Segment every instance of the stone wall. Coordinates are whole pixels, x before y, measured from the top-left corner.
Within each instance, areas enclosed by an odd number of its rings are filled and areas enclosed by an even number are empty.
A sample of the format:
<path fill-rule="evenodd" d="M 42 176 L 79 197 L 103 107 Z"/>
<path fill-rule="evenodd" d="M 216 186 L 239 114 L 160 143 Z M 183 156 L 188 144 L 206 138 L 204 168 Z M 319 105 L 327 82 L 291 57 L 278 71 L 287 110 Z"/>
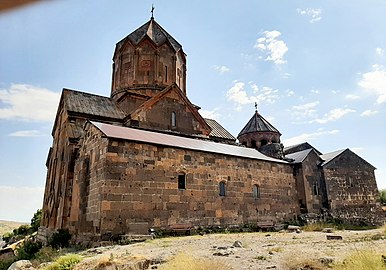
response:
<path fill-rule="evenodd" d="M 327 192 L 327 196 L 332 216 L 343 221 L 361 225 L 366 224 L 381 224 L 384 220 L 384 215 L 381 210 L 379 203 L 377 202 L 378 196 L 378 192 L 374 172 L 374 167 L 369 164 L 361 158 L 349 150 L 347 150 L 332 161 L 323 166 L 323 172 L 326 183 Z"/>
<path fill-rule="evenodd" d="M 90 161 L 91 176 L 87 204 L 85 212 L 81 209 L 78 216 L 84 215 L 87 221 L 81 224 L 72 223 L 79 228 L 78 233 L 89 232 L 92 225 L 94 231 L 101 234 L 144 233 L 149 227 L 166 228 L 170 225 L 180 223 L 189 223 L 195 226 L 246 224 L 270 220 L 278 222 L 294 218 L 298 215 L 297 196 L 291 165 L 187 150 L 113 139 L 102 138 L 100 132 L 95 127 L 90 126 L 85 139 L 84 148 L 80 150 L 79 163 L 88 156 L 96 155 Z M 81 185 L 82 165 L 77 165 L 77 186 Z M 185 189 L 178 187 L 179 175 L 185 175 L 186 179 Z M 219 182 L 225 182 L 226 196 L 219 196 Z M 259 185 L 259 199 L 253 196 L 253 185 Z M 99 172 L 94 172 L 98 168 L 104 168 Z"/>
<path fill-rule="evenodd" d="M 196 110 L 195 108 L 189 109 L 186 103 L 176 91 L 181 91 L 178 87 L 174 86 L 174 88 L 169 91 L 159 100 L 149 108 L 144 108 L 137 114 L 131 116 L 133 121 L 134 120 L 138 121 L 138 127 L 146 129 L 175 131 L 176 132 L 189 135 L 209 135 L 210 131 L 209 127 L 203 125 L 207 123 L 202 119 L 202 123 L 198 121 L 197 117 L 199 114 L 195 111 L 195 115 L 192 110 Z M 173 126 L 172 113 L 175 113 L 175 122 Z"/>
<path fill-rule="evenodd" d="M 303 199 L 307 209 L 307 212 L 310 213 L 320 214 L 323 207 L 323 196 L 325 189 L 323 183 L 318 166 L 320 163 L 320 159 L 316 152 L 311 151 L 306 158 L 302 163 L 302 179 L 304 187 L 304 197 Z"/>

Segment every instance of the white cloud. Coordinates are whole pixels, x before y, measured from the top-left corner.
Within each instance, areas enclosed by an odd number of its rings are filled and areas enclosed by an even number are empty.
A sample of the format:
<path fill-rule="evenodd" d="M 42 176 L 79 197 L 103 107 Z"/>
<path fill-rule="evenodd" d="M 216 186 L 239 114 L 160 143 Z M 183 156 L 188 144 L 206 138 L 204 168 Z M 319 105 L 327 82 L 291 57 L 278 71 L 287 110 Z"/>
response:
<path fill-rule="evenodd" d="M 33 137 L 44 136 L 40 131 L 36 130 L 20 130 L 22 131 L 17 131 L 9 134 L 8 136 L 15 137 Z"/>
<path fill-rule="evenodd" d="M 215 121 L 219 121 L 221 115 L 220 114 L 219 112 L 218 114 L 219 109 L 217 108 L 216 108 L 212 110 L 206 110 L 202 109 L 199 111 L 202 116 L 202 117 L 217 120 Z"/>
<path fill-rule="evenodd" d="M 291 77 L 293 75 L 287 72 L 283 74 L 282 78 L 287 79 Z"/>
<path fill-rule="evenodd" d="M 306 104 L 297 105 L 293 106 L 293 109 L 298 110 L 306 110 L 314 108 L 320 103 L 319 101 L 315 101 L 315 102 L 306 103 Z"/>
<path fill-rule="evenodd" d="M 383 65 L 374 65 L 372 71 L 362 74 L 362 78 L 361 79 L 358 83 L 358 85 L 366 90 L 371 93 L 377 96 L 377 104 L 381 104 L 386 102 L 386 71 Z"/>
<path fill-rule="evenodd" d="M 300 15 L 308 17 L 310 19 L 309 21 L 310 23 L 314 23 L 320 21 L 322 18 L 322 10 L 318 8 L 312 8 L 302 9 L 298 8 L 297 11 Z"/>
<path fill-rule="evenodd" d="M 316 109 L 315 108 L 319 103 L 319 101 L 315 101 L 315 102 L 306 103 L 306 104 L 297 105 L 293 106 L 291 112 L 293 116 L 298 118 L 311 117 L 315 117 L 316 113 Z"/>
<path fill-rule="evenodd" d="M 9 89 L 0 89 L 0 119 L 12 120 L 35 121 L 53 121 L 55 116 L 60 96 L 60 94 L 46 89 L 24 84 L 12 84 Z"/>
<path fill-rule="evenodd" d="M 36 210 L 42 208 L 43 201 L 44 187 L 20 187 L 4 186 L 0 186 L 0 204 L 2 207 L 0 207 L 0 218 L 4 220 L 16 221 L 29 222 Z M 9 207 L 3 207 L 4 206 L 11 206 Z"/>
<path fill-rule="evenodd" d="M 319 90 L 312 89 L 311 92 L 311 93 L 315 94 L 319 94 Z"/>
<path fill-rule="evenodd" d="M 217 71 L 219 74 L 223 74 L 230 71 L 230 70 L 231 69 L 226 66 L 221 66 L 215 65 L 214 67 L 213 65 L 213 69 Z"/>
<path fill-rule="evenodd" d="M 323 118 L 321 118 L 310 121 L 310 123 L 314 123 L 314 122 L 318 123 L 323 124 L 333 121 L 335 121 L 341 118 L 347 114 L 350 113 L 356 112 L 357 111 L 348 108 L 342 109 L 344 108 L 337 108 L 330 111 L 326 114 L 325 114 Z"/>
<path fill-rule="evenodd" d="M 295 95 L 295 92 L 292 90 L 288 90 L 290 89 L 286 90 L 287 96 L 290 97 Z"/>
<path fill-rule="evenodd" d="M 346 99 L 355 100 L 361 99 L 360 98 L 360 96 L 351 94 L 349 94 L 345 96 Z"/>
<path fill-rule="evenodd" d="M 244 89 L 245 85 L 245 83 L 241 82 L 236 82 L 233 87 L 232 87 L 227 91 L 226 95 L 229 101 L 232 101 L 236 103 L 237 104 L 242 105 L 249 104 L 255 102 L 255 101 L 250 98 Z"/>
<path fill-rule="evenodd" d="M 312 133 L 304 133 L 298 136 L 283 140 L 283 144 L 286 146 L 296 145 L 297 144 L 305 142 L 310 142 L 323 136 L 324 137 L 327 135 L 334 135 L 340 132 L 338 131 L 340 130 L 332 130 L 330 131 L 319 131 Z"/>
<path fill-rule="evenodd" d="M 378 112 L 379 111 L 365 110 L 366 111 L 362 112 L 360 116 L 365 117 L 371 116 L 377 114 Z"/>
<path fill-rule="evenodd" d="M 376 48 L 376 54 L 381 55 L 379 56 L 383 56 L 385 52 L 384 49 L 380 48 Z"/>
<path fill-rule="evenodd" d="M 237 105 L 236 110 L 240 111 L 243 105 L 251 104 L 255 103 L 260 104 L 261 102 L 268 103 L 274 103 L 278 98 L 279 100 L 278 90 L 275 90 L 269 87 L 263 86 L 264 87 L 259 87 L 255 84 L 251 82 L 247 85 L 252 89 L 253 94 L 248 94 L 245 88 L 245 82 L 235 82 L 234 86 L 233 86 L 227 91 L 226 96 L 228 100 L 233 102 Z M 247 91 L 250 92 L 252 91 Z"/>
<path fill-rule="evenodd" d="M 281 33 L 276 30 L 272 30 L 274 31 L 264 31 L 263 33 L 263 37 L 258 38 L 254 47 L 255 48 L 263 52 L 266 56 L 265 60 L 269 61 L 273 61 L 276 64 L 283 64 L 287 61 L 283 59 L 285 54 L 288 50 L 288 48 L 286 44 L 283 40 L 277 39 L 280 37 Z"/>

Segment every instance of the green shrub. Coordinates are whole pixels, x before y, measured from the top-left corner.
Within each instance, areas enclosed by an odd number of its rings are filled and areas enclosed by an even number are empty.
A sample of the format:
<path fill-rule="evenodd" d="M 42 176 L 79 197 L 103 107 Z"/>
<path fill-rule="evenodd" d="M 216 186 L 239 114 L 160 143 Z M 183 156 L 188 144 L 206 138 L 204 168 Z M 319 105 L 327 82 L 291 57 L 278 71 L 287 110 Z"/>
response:
<path fill-rule="evenodd" d="M 35 255 L 35 260 L 39 262 L 39 263 L 48 262 L 54 261 L 60 254 L 59 252 L 51 247 L 47 246 L 40 249 Z"/>
<path fill-rule="evenodd" d="M 24 241 L 23 245 L 17 249 L 17 259 L 20 260 L 29 260 L 35 258 L 35 254 L 42 248 L 42 243 L 40 242 L 36 242 L 32 240 L 28 240 Z"/>
<path fill-rule="evenodd" d="M 8 258 L 6 259 L 1 259 L 0 262 L 0 270 L 7 270 L 12 263 L 16 261 L 16 259 L 14 258 Z"/>
<path fill-rule="evenodd" d="M 81 261 L 81 257 L 78 255 L 74 254 L 70 254 L 58 258 L 54 263 L 47 266 L 44 270 L 71 270 L 75 265 Z"/>
<path fill-rule="evenodd" d="M 8 233 L 5 233 L 2 237 L 4 241 L 8 244 L 14 235 L 14 234 L 10 232 L 6 232 Z"/>
<path fill-rule="evenodd" d="M 36 232 L 38 229 L 40 225 L 42 214 L 42 210 L 40 209 L 39 208 L 35 214 L 34 212 L 34 215 L 32 219 L 31 220 L 31 226 L 30 228 L 31 232 Z"/>
<path fill-rule="evenodd" d="M 70 243 L 71 235 L 67 229 L 59 229 L 58 231 L 53 234 L 49 242 L 49 245 L 54 248 L 56 249 L 60 248 L 64 248 L 68 247 Z"/>
<path fill-rule="evenodd" d="M 380 191 L 380 200 L 381 204 L 386 206 L 386 189 L 384 189 Z"/>
<path fill-rule="evenodd" d="M 22 225 L 17 228 L 13 230 L 13 234 L 16 236 L 17 235 L 26 236 L 29 232 L 31 227 L 29 226 L 31 225 Z"/>

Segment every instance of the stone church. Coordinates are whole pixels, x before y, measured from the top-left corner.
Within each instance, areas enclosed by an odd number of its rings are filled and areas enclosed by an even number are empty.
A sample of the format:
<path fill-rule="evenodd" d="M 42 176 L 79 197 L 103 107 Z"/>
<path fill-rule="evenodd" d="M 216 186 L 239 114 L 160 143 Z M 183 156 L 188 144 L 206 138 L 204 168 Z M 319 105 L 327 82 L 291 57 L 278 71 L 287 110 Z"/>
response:
<path fill-rule="evenodd" d="M 113 56 L 111 94 L 107 97 L 69 89 L 63 89 L 52 132 L 53 142 L 46 161 L 47 171 L 43 208 L 43 215 L 40 233 L 45 234 L 62 228 L 67 229 L 80 241 L 103 239 L 105 235 L 139 234 L 147 233 L 150 228 L 164 229 L 177 224 L 189 224 L 194 227 L 257 225 L 263 223 L 277 224 L 297 218 L 301 213 L 318 214 L 327 214 L 342 221 L 365 224 L 379 224 L 383 221 L 377 201 L 378 195 L 373 166 L 348 149 L 324 154 L 307 143 L 285 147 L 280 142 L 281 133 L 264 118 L 257 110 L 236 138 L 215 120 L 205 118 L 199 113 L 200 108 L 188 99 L 186 85 L 186 56 L 181 45 L 152 18 L 150 20 L 117 43 Z"/>

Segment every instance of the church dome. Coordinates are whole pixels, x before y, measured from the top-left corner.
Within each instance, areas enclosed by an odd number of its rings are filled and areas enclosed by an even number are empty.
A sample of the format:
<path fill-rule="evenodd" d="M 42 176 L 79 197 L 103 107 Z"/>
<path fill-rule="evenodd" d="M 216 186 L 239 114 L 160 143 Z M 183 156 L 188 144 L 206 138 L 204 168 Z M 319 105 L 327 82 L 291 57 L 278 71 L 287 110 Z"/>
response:
<path fill-rule="evenodd" d="M 186 56 L 182 49 L 182 45 L 178 42 L 152 18 L 150 20 L 132 32 L 117 43 L 115 49 L 113 57 L 113 63 L 112 82 L 111 97 L 118 101 L 125 95 L 134 93 L 145 98 L 152 97 L 156 95 L 167 87 L 176 84 L 185 96 L 186 94 Z"/>
<path fill-rule="evenodd" d="M 280 139 L 281 133 L 271 124 L 256 110 L 254 114 L 248 122 L 240 132 L 238 138 L 239 142 L 244 145 L 251 148 L 259 149 L 264 146 L 270 144 L 280 144 Z"/>
<path fill-rule="evenodd" d="M 154 42 L 156 46 L 160 46 L 167 41 L 168 41 L 176 52 L 182 49 L 182 45 L 180 44 L 168 33 L 152 18 L 146 23 L 134 31 L 123 39 L 117 43 L 117 50 L 128 40 L 134 45 L 138 45 L 145 37 L 147 37 Z"/>
<path fill-rule="evenodd" d="M 272 125 L 262 116 L 257 112 L 259 111 L 255 111 L 255 113 L 252 117 L 240 132 L 238 136 L 239 137 L 243 135 L 248 133 L 263 132 L 273 132 L 277 133 L 281 135 L 281 133 Z"/>

